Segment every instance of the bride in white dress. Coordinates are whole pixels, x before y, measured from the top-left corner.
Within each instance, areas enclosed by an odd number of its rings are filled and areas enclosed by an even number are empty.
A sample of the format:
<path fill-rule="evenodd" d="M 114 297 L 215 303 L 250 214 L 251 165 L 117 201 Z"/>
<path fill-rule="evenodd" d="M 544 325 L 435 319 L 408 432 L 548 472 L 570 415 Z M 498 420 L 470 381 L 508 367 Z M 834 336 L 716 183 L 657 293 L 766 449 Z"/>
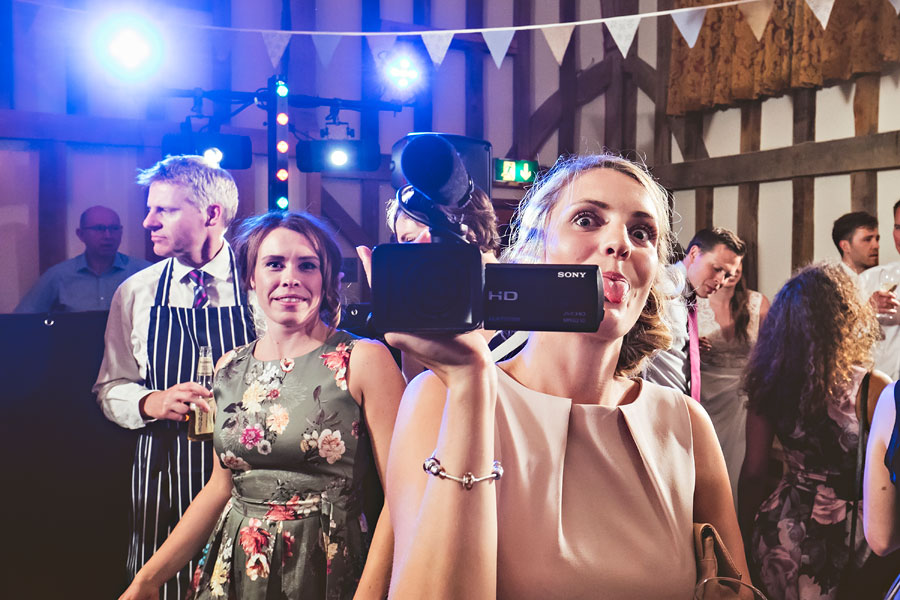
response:
<path fill-rule="evenodd" d="M 760 324 L 769 309 L 769 300 L 759 292 L 747 289 L 742 282 L 742 264 L 731 279 L 727 280 L 721 288 L 707 298 L 697 298 L 698 332 L 701 339 L 701 402 L 712 420 L 725 458 L 735 504 L 737 497 L 737 484 L 745 453 L 746 396 L 741 389 L 743 372 L 753 346 L 756 342 Z"/>

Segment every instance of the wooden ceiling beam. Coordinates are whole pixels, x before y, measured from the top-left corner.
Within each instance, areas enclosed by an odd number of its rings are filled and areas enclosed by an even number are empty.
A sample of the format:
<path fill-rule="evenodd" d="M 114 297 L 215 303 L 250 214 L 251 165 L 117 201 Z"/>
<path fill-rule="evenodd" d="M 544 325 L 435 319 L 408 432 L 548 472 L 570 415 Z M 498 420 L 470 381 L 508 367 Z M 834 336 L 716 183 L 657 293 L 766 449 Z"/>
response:
<path fill-rule="evenodd" d="M 800 177 L 813 177 L 867 171 L 887 170 L 900 168 L 900 130 L 882 133 L 820 142 L 804 142 L 788 147 L 723 157 L 701 159 L 654 167 L 654 173 L 664 186 L 672 190 L 692 189 L 704 186 L 729 186 L 743 183 L 788 180 Z"/>

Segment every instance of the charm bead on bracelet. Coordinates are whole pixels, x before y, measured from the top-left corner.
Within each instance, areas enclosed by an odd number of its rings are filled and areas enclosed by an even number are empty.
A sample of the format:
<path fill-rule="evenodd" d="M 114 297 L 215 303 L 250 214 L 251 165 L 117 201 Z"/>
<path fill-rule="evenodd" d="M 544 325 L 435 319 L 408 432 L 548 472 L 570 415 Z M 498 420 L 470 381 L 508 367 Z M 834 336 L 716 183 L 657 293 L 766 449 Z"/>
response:
<path fill-rule="evenodd" d="M 458 477 L 448 474 L 437 458 L 433 455 L 424 461 L 423 466 L 425 472 L 441 479 L 448 479 L 460 483 L 466 490 L 470 490 L 477 483 L 489 480 L 499 480 L 503 474 L 503 469 L 499 461 L 493 461 L 492 470 L 490 474 L 476 478 L 472 472 L 466 472 L 462 477 Z"/>

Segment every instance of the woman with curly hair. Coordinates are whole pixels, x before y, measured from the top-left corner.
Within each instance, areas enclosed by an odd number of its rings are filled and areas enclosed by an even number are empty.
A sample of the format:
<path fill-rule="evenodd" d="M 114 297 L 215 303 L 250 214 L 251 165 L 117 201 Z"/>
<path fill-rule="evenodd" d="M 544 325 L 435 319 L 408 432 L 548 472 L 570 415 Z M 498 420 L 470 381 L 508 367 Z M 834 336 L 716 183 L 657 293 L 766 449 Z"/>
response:
<path fill-rule="evenodd" d="M 746 568 L 725 465 L 710 421 L 700 405 L 674 390 L 645 382 L 637 376 L 645 359 L 656 350 L 668 347 L 671 337 L 660 306 L 670 247 L 669 209 L 665 192 L 642 167 L 614 155 L 563 158 L 530 189 L 519 209 L 512 242 L 503 259 L 511 262 L 599 265 L 606 302 L 604 319 L 595 333 L 533 332 L 518 355 L 495 366 L 484 337 L 477 332 L 443 336 L 387 335 L 388 342 L 415 356 L 431 370 L 412 380 L 401 403 L 389 458 L 386 492 L 395 530 L 395 551 L 390 593 L 393 598 L 691 598 L 696 580 L 692 533 L 694 520 L 715 524 L 740 568 Z"/>
<path fill-rule="evenodd" d="M 748 395 L 747 450 L 740 478 L 738 507 L 753 569 L 771 598 L 837 598 L 839 583 L 852 553 L 855 564 L 862 564 L 869 552 L 860 526 L 850 541 L 851 502 L 859 497 L 854 490 L 859 429 L 857 392 L 872 361 L 872 350 L 880 331 L 872 307 L 860 299 L 855 284 L 838 264 L 813 264 L 798 271 L 778 292 L 760 332 L 745 375 L 745 389 Z M 775 434 L 783 447 L 786 470 L 771 495 L 765 487 L 770 452 Z M 885 376 L 875 371 L 871 387 L 880 389 Z M 869 406 L 874 409 L 875 400 L 870 393 Z"/>

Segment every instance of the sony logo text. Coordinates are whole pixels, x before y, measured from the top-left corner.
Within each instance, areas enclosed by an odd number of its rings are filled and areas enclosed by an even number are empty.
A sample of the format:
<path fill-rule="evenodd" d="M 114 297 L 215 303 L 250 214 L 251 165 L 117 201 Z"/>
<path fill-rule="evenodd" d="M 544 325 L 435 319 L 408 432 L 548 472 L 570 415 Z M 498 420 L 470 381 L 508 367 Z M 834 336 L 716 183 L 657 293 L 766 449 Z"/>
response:
<path fill-rule="evenodd" d="M 559 271 L 557 276 L 560 278 L 584 278 L 587 273 L 583 272 Z"/>

